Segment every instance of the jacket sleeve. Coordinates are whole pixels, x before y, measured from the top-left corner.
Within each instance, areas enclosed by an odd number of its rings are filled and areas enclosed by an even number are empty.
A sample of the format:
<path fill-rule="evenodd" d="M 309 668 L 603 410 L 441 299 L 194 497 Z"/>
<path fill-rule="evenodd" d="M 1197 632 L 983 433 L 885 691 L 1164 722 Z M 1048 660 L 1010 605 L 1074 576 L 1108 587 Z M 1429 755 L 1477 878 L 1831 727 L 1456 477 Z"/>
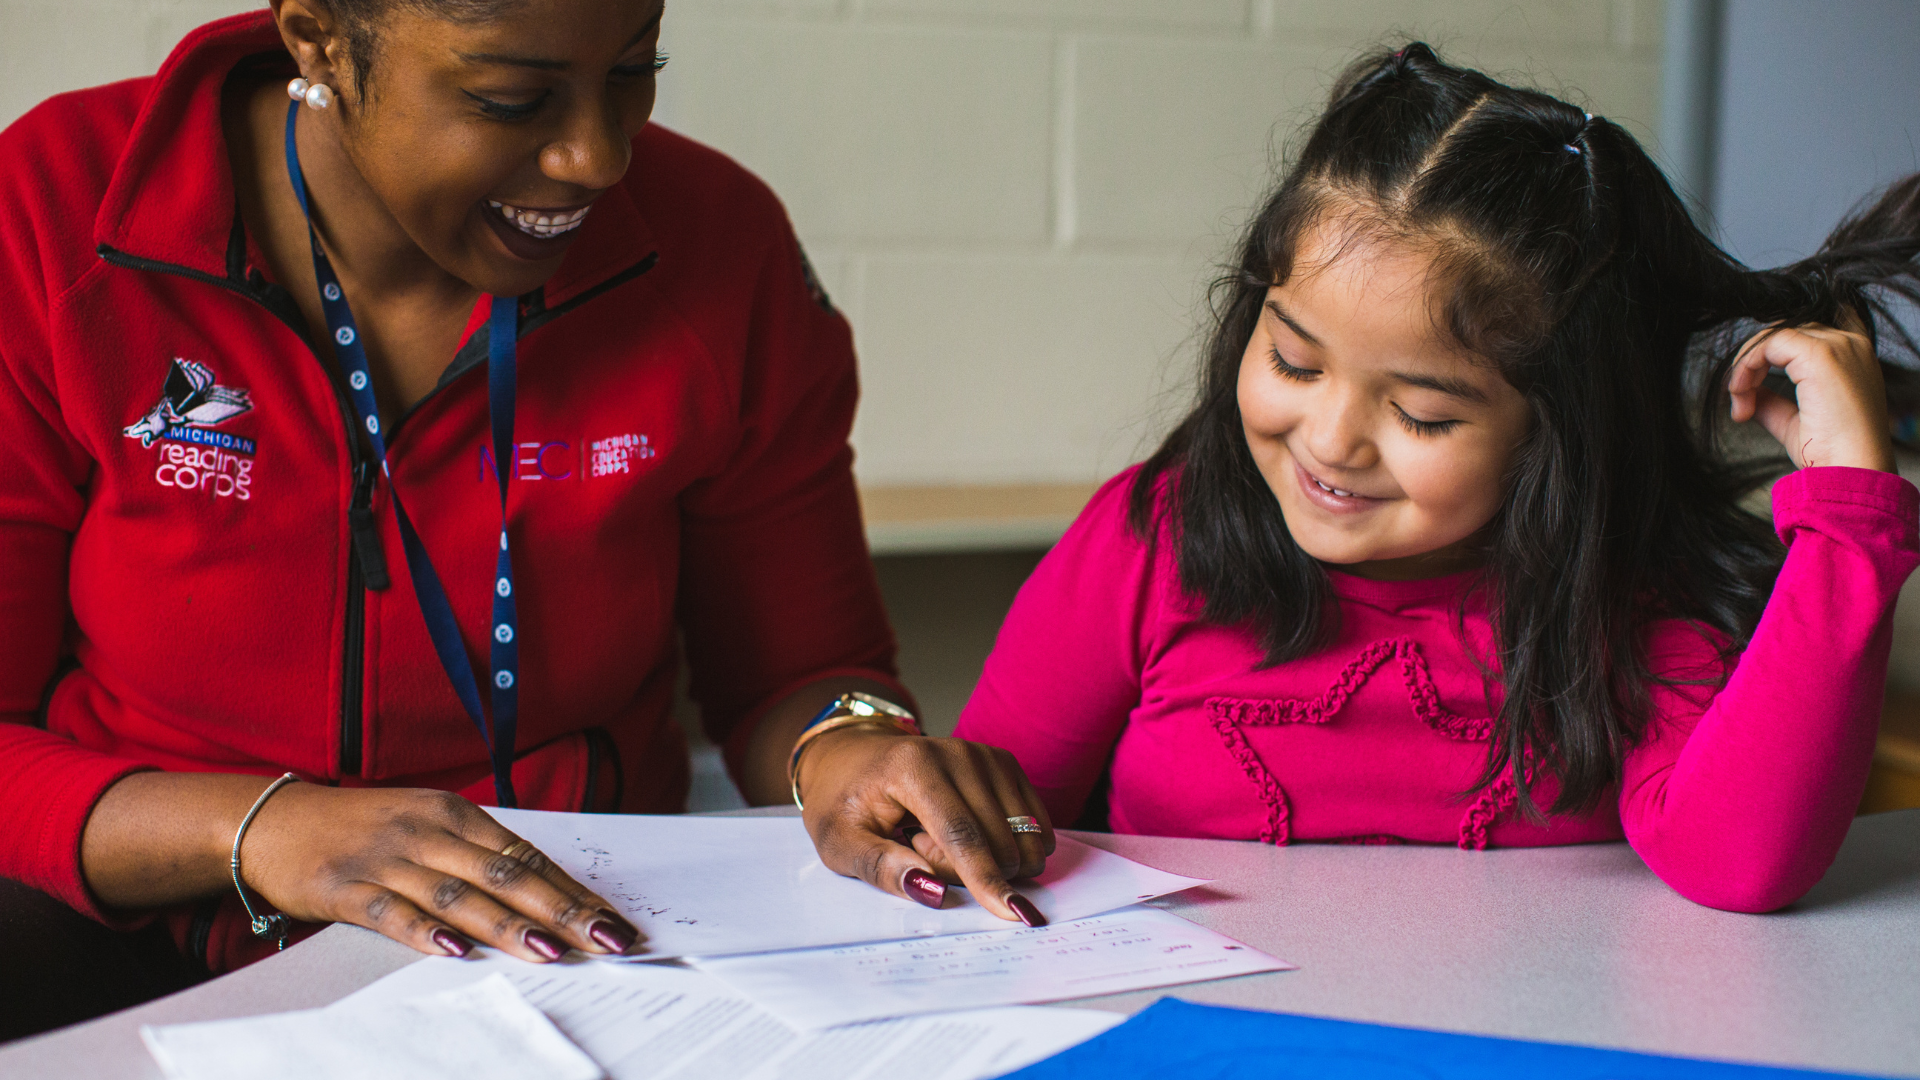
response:
<path fill-rule="evenodd" d="M 889 685 L 904 705 L 913 701 L 895 679 L 895 643 L 867 550 L 848 439 L 859 392 L 850 329 L 819 289 L 783 217 L 776 240 L 759 263 L 745 341 L 745 363 L 739 387 L 739 440 L 723 470 L 694 484 L 682 497 L 682 563 L 678 605 L 696 699 L 708 737 L 725 748 L 728 763 L 737 773 L 754 727 L 767 708 L 800 687 L 830 676 L 854 675 Z"/>
<path fill-rule="evenodd" d="M 1833 467 L 1801 470 L 1778 481 L 1772 493 L 1774 521 L 1789 554 L 1754 636 L 1717 694 L 1718 653 L 1696 628 L 1673 622 L 1656 627 L 1649 651 L 1656 669 L 1676 684 L 1655 688 L 1655 717 L 1646 739 L 1625 761 L 1619 809 L 1626 836 L 1652 869 L 1680 894 L 1709 907 L 1752 912 L 1774 910 L 1799 898 L 1821 878 L 1839 849 L 1864 790 L 1882 706 L 1894 605 L 1901 586 L 1920 558 L 1920 491 L 1899 476 L 1875 471 Z"/>
<path fill-rule="evenodd" d="M 39 889 L 96 918 L 107 920 L 83 882 L 78 843 L 91 809 L 108 786 L 142 765 L 87 749 L 43 727 L 42 702 L 61 666 L 70 616 L 67 598 L 68 553 L 84 513 L 92 459 L 66 432 L 43 330 L 46 298 L 35 281 L 20 291 L 37 302 L 12 304 L 0 319 L 0 430 L 6 433 L 0 460 L 0 875 Z M 0 264 L 0 277 L 19 279 L 11 260 Z"/>
<path fill-rule="evenodd" d="M 1151 546 L 1135 535 L 1128 521 L 1128 498 L 1138 468 L 1127 470 L 1104 485 L 1022 587 L 1000 631 L 981 678 L 961 714 L 956 736 L 1009 749 L 1020 763 L 1057 827 L 1077 820 L 1140 696 L 1140 675 L 1150 650 L 1154 592 L 1172 566 L 1167 539 Z"/>

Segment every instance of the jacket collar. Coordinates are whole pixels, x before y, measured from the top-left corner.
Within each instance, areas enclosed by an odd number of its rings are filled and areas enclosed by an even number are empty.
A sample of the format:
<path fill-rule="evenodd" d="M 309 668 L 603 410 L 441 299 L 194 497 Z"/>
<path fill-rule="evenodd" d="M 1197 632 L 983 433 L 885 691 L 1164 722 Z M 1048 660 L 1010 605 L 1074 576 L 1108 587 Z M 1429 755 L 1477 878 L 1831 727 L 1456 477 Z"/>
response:
<path fill-rule="evenodd" d="M 228 277 L 227 253 L 238 210 L 221 119 L 221 92 L 228 74 L 247 56 L 283 49 L 270 16 L 264 11 L 223 19 L 194 29 L 174 50 L 155 77 L 95 220 L 95 243 L 141 258 L 218 277 Z"/>
<path fill-rule="evenodd" d="M 222 19 L 197 28 L 184 38 L 157 73 L 95 220 L 94 237 L 98 247 L 216 278 L 241 278 L 247 268 L 234 264 L 242 233 L 222 118 L 222 93 L 229 75 L 242 63 L 283 63 L 293 70 L 270 12 L 258 11 Z M 531 303 L 536 310 L 555 313 L 614 278 L 629 274 L 654 251 L 652 231 L 630 192 L 633 173 L 601 196 L 559 270 Z"/>

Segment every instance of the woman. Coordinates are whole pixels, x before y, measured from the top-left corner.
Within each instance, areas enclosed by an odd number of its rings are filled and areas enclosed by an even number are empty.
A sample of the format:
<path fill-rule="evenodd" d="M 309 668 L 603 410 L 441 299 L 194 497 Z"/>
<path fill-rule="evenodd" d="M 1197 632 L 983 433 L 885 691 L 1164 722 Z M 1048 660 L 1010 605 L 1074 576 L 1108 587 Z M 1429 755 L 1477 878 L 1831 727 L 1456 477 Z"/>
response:
<path fill-rule="evenodd" d="M 0 884 L 0 945 L 10 959 L 4 1038 L 120 1007 L 263 955 L 285 939 L 286 923 L 358 922 L 429 953 L 461 955 L 478 941 L 531 961 L 635 948 L 636 929 L 474 806 L 475 801 L 554 810 L 674 812 L 686 796 L 686 748 L 667 712 L 681 630 L 706 723 L 750 800 L 807 799 L 807 823 L 828 866 L 935 906 L 954 880 L 1004 917 L 1038 918 L 1004 879 L 1039 871 L 1051 832 L 1015 834 L 1007 819 L 1044 813 L 1008 755 L 947 740 L 910 738 L 887 625 L 864 549 L 846 441 L 856 394 L 852 346 L 769 191 L 723 157 L 648 124 L 658 66 L 659 0 L 274 0 L 271 10 L 212 23 L 187 37 L 157 76 L 54 98 L 0 135 L 0 281 L 16 300 L 0 318 L 0 407 L 11 459 L 0 478 Z M 911 849 L 890 839 L 904 822 L 924 827 Z"/>

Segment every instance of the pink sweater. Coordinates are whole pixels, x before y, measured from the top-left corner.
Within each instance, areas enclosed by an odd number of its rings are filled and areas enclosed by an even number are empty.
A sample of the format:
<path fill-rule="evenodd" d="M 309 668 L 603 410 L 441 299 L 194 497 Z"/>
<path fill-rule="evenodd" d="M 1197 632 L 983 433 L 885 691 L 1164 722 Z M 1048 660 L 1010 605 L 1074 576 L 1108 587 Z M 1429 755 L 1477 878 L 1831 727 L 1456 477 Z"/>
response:
<path fill-rule="evenodd" d="M 1337 639 L 1317 654 L 1263 671 L 1258 643 L 1246 629 L 1208 625 L 1179 586 L 1170 544 L 1144 545 L 1127 527 L 1128 470 L 1103 487 L 1021 590 L 955 734 L 1013 751 L 1059 825 L 1073 821 L 1111 758 L 1110 823 L 1115 832 L 1268 841 L 1453 843 L 1469 848 L 1628 840 L 1654 871 L 1679 893 L 1706 906 L 1745 911 L 1772 910 L 1798 899 L 1828 868 L 1863 792 L 1880 714 L 1895 598 L 1920 556 L 1920 491 L 1899 476 L 1867 470 L 1819 467 L 1788 475 L 1772 489 L 1774 520 L 1789 556 L 1752 642 L 1726 681 L 1710 638 L 1692 624 L 1667 620 L 1649 629 L 1654 671 L 1707 685 L 1655 687 L 1649 736 L 1626 757 L 1620 792 L 1589 814 L 1529 824 L 1515 812 L 1511 780 L 1465 795 L 1485 760 L 1489 723 L 1503 695 L 1468 654 L 1493 655 L 1486 611 L 1468 608 L 1464 643 L 1453 622 L 1469 574 L 1409 582 L 1380 582 L 1333 572 L 1341 617 Z M 1557 790 L 1545 776 L 1538 785 L 1543 805 Z"/>

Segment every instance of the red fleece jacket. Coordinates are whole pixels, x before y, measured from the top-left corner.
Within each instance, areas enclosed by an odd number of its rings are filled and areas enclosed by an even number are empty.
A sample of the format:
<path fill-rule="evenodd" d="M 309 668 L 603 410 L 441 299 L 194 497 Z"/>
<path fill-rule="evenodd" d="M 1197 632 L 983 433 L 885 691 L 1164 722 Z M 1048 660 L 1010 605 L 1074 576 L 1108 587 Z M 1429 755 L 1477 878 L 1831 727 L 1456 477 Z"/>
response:
<path fill-rule="evenodd" d="M 81 879 L 77 844 L 90 809 L 107 786 L 137 768 L 297 774 L 318 783 L 432 786 L 492 801 L 487 753 L 437 661 L 406 571 L 389 490 L 351 435 L 344 385 L 239 220 L 220 118 L 220 93 L 236 69 L 290 64 L 265 12 L 215 22 L 189 35 L 157 75 L 51 99 L 0 135 L 0 403 L 0 870 L 104 919 Z M 682 808 L 688 778 L 683 739 L 668 714 L 681 630 L 707 732 L 737 753 L 760 710 L 799 684 L 841 671 L 891 682 L 893 643 L 864 545 L 847 438 L 858 392 L 849 329 L 819 290 L 775 196 L 729 159 L 655 126 L 639 134 L 627 178 L 600 198 L 556 277 L 522 302 L 515 460 L 493 462 L 486 423 L 486 327 L 476 329 L 433 392 L 388 433 L 394 478 L 449 594 L 476 670 L 485 671 L 499 466 L 514 470 L 508 515 L 519 587 L 521 694 L 516 785 L 525 807 L 670 812 Z"/>

